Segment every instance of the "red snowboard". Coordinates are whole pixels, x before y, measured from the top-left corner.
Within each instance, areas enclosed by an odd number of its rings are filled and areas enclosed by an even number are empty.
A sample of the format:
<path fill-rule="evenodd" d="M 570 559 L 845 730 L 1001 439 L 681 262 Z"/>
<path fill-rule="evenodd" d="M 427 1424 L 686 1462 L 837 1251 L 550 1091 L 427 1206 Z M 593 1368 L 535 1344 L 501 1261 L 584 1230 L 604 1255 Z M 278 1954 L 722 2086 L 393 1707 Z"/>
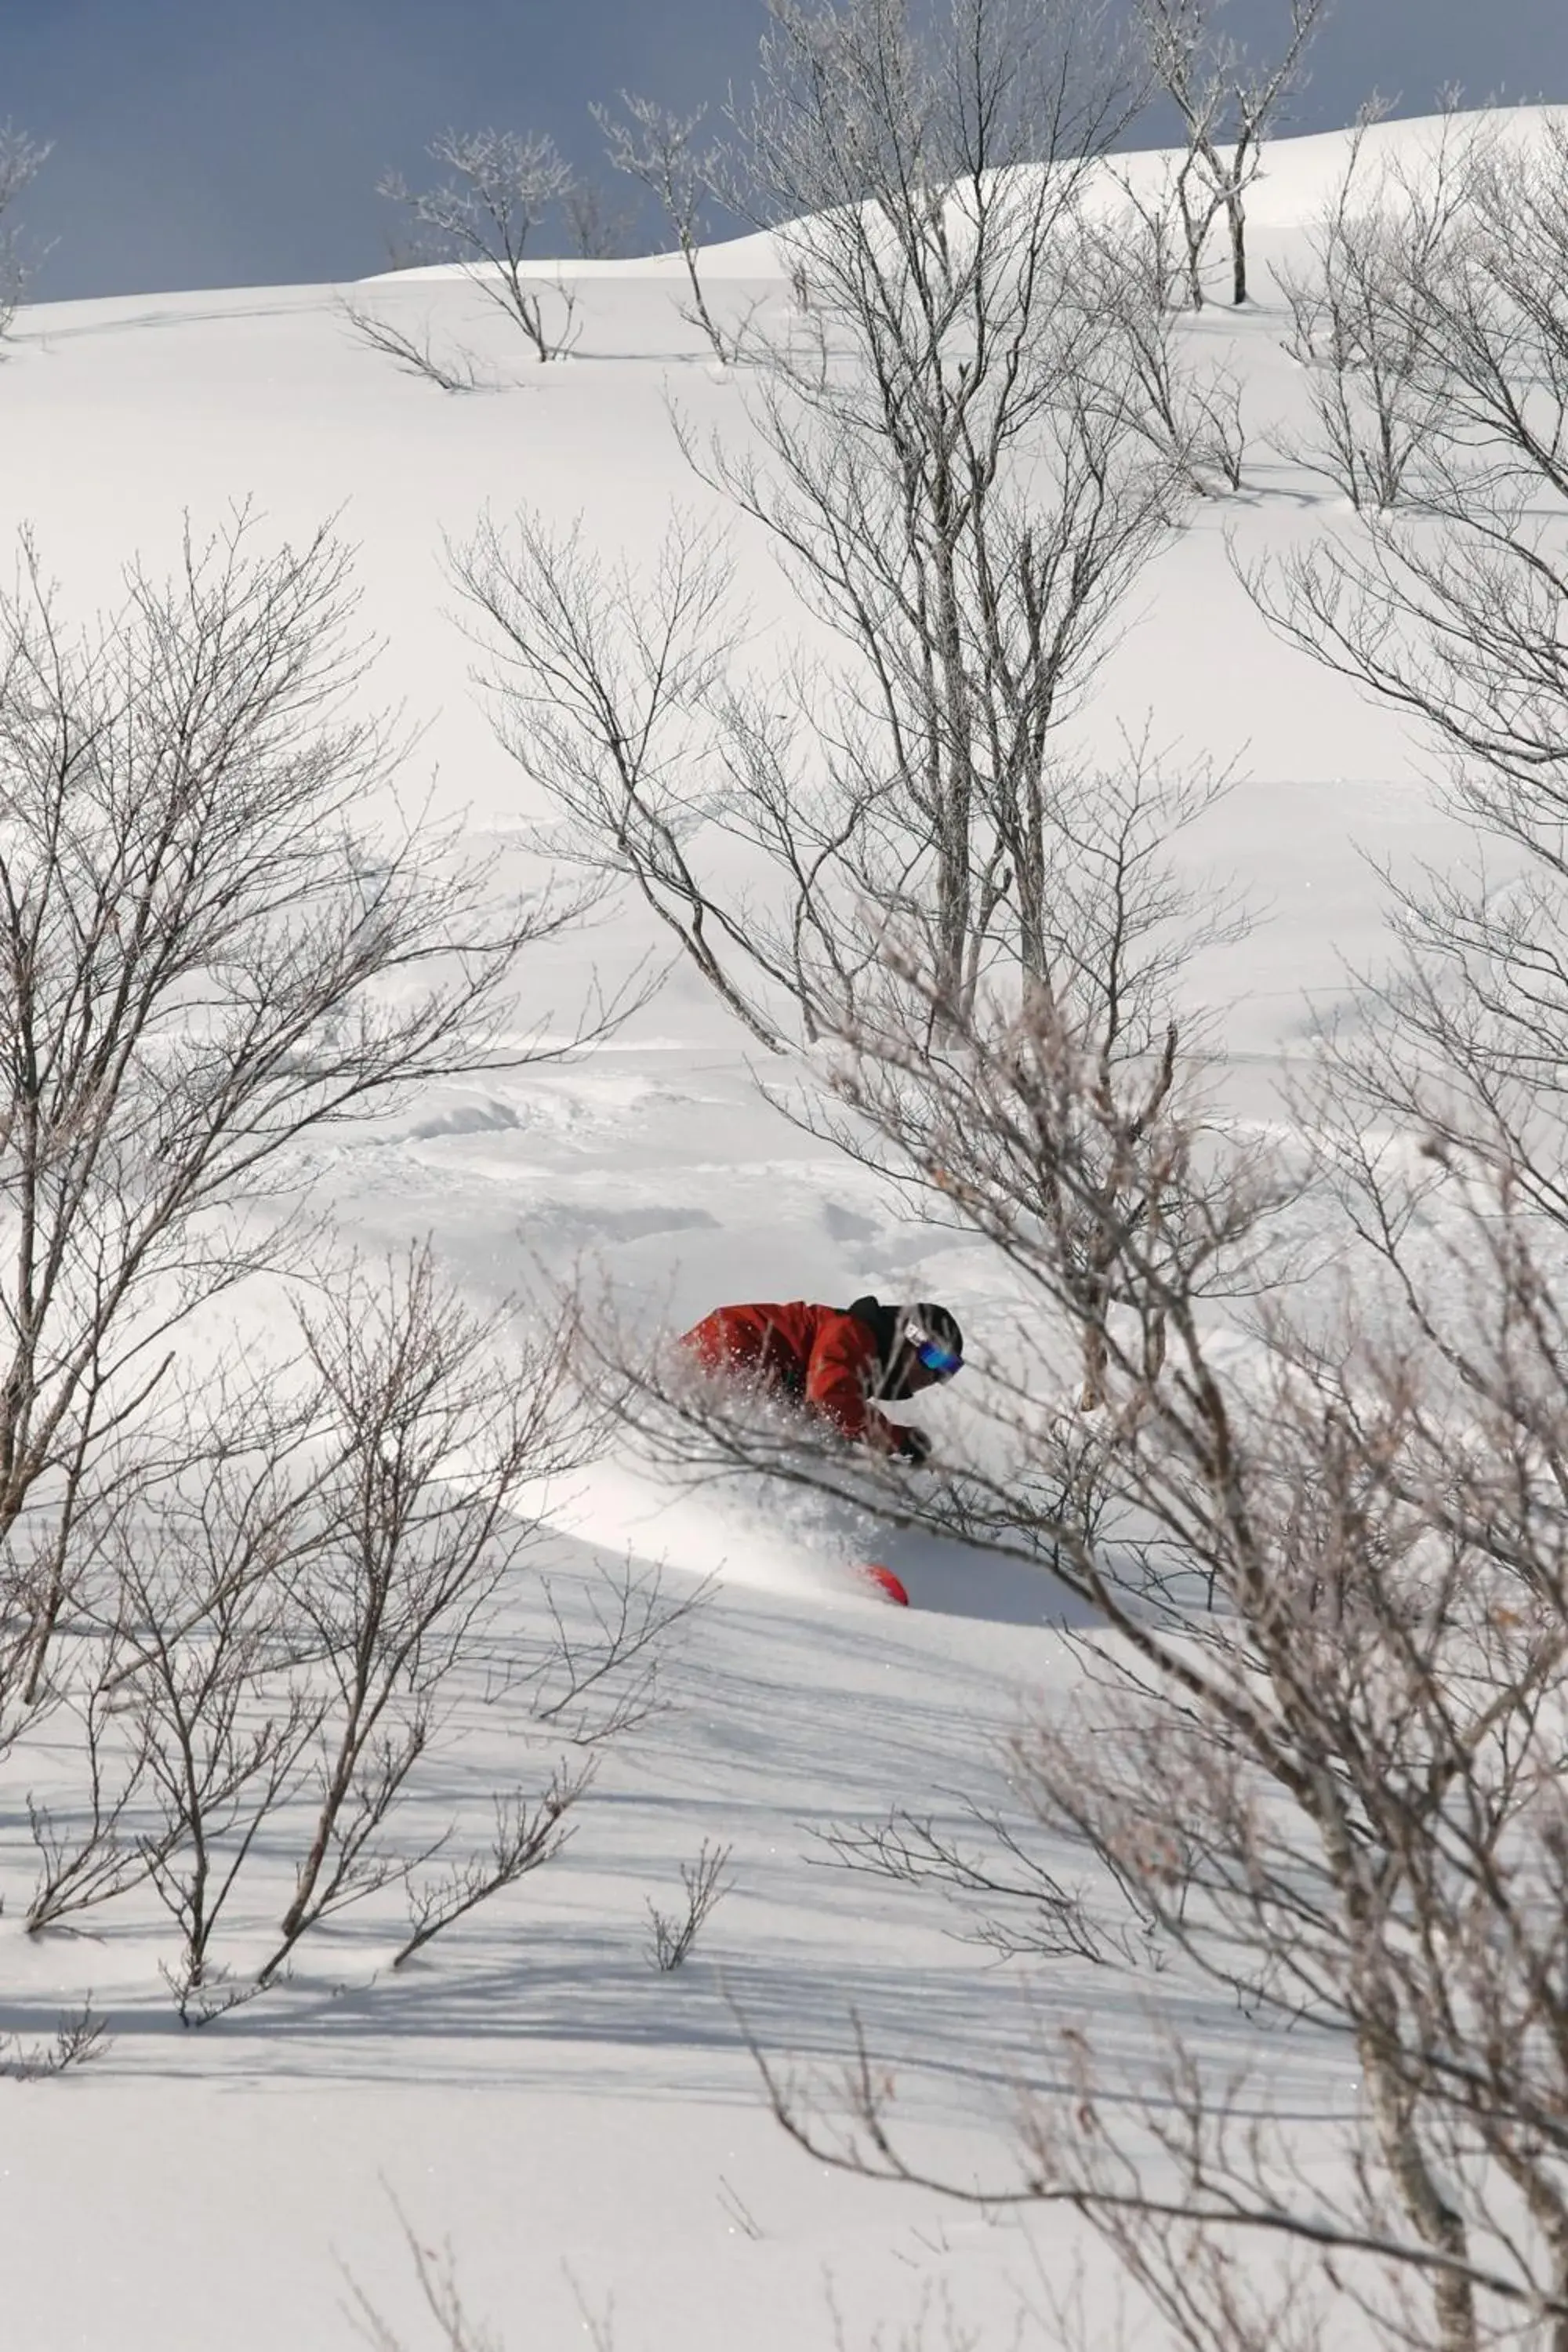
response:
<path fill-rule="evenodd" d="M 858 1574 L 873 1587 L 882 1598 L 896 1605 L 910 1606 L 909 1595 L 903 1583 L 891 1570 L 880 1563 L 868 1562 L 858 1564 Z"/>

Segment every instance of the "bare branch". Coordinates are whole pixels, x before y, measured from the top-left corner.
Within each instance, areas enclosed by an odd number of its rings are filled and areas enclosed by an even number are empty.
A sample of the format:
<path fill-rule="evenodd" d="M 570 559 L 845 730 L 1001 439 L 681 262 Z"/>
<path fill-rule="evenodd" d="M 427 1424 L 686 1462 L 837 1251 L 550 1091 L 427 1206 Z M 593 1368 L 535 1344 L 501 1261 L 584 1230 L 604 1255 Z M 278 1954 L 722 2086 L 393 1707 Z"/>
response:
<path fill-rule="evenodd" d="M 89 2064 L 106 2054 L 110 2045 L 106 2022 L 93 2013 L 89 1999 L 80 2011 L 60 2016 L 51 2044 L 23 2046 L 11 2036 L 0 2036 L 0 2074 L 19 2081 L 37 2081 L 49 2078 L 72 2069 Z"/>
<path fill-rule="evenodd" d="M 592 1759 L 572 1773 L 558 1770 L 543 1797 L 532 1801 L 521 1793 L 496 1804 L 496 1834 L 489 1853 L 456 1865 L 444 1876 L 419 1884 L 411 1890 L 409 1916 L 411 1932 L 392 1960 L 397 1969 L 477 1906 L 555 1857 L 571 1836 L 574 1826 L 566 1818 L 592 1785 L 595 1767 Z"/>
<path fill-rule="evenodd" d="M 345 297 L 337 303 L 338 311 L 359 340 L 374 350 L 395 360 L 405 371 L 434 383 L 447 394 L 471 393 L 481 389 L 485 382 L 473 357 L 459 351 L 446 358 L 435 352 L 429 322 L 418 332 L 399 328 L 394 321 L 351 303 Z"/>
<path fill-rule="evenodd" d="M 664 1914 L 650 1899 L 647 1906 L 652 1932 L 649 1950 L 658 1969 L 667 1973 L 683 1966 L 709 1916 L 734 1884 L 724 1875 L 732 1848 L 727 1845 L 710 1845 L 705 1838 L 694 1863 L 681 1864 L 680 1877 L 685 1898 L 683 1908 L 676 1914 Z"/>

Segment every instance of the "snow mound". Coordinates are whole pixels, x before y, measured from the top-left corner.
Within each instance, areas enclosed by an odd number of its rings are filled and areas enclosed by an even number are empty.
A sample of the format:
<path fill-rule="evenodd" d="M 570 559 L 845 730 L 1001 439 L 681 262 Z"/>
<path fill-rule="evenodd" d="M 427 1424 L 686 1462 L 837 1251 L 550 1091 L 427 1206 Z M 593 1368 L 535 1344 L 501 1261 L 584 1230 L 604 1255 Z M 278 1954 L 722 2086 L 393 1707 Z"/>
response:
<path fill-rule="evenodd" d="M 713 1579 L 781 1595 L 866 1598 L 855 1564 L 872 1556 L 870 1526 L 847 1504 L 778 1482 L 731 1479 L 675 1486 L 670 1475 L 628 1447 L 579 1473 L 571 1488 L 547 1499 L 541 1515 L 552 1529 L 611 1554 L 627 1555 L 697 1579 Z"/>
<path fill-rule="evenodd" d="M 1342 180 L 1356 132 L 1347 129 L 1268 140 L 1259 175 L 1247 192 L 1249 226 L 1262 231 L 1300 229 L 1312 224 Z M 1362 165 L 1370 184 L 1387 168 L 1422 178 L 1447 139 L 1489 131 L 1524 149 L 1541 142 L 1549 122 L 1568 113 L 1562 106 L 1536 105 L 1401 118 L 1372 124 L 1362 134 Z M 1109 157 L 1092 178 L 1089 202 L 1095 211 L 1115 212 L 1130 192 L 1141 200 L 1153 199 L 1172 185 L 1186 150 L 1169 146 Z M 792 270 L 787 235 L 763 230 L 704 245 L 699 260 L 702 277 L 717 282 L 786 279 Z M 643 279 L 685 286 L 688 265 L 679 252 L 602 259 L 542 257 L 527 268 L 529 277 L 588 282 Z M 371 275 L 362 284 L 450 280 L 473 274 L 466 263 L 444 263 Z"/>

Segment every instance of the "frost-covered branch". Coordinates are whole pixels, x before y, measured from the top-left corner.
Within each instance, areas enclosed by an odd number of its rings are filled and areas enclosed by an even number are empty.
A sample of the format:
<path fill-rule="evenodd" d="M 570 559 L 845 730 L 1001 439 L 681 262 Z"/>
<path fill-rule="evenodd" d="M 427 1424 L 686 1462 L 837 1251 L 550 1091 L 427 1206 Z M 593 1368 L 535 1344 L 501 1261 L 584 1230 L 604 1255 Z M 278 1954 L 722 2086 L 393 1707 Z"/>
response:
<path fill-rule="evenodd" d="M 431 142 L 427 152 L 451 174 L 446 182 L 426 190 L 412 190 L 398 173 L 386 174 L 377 192 L 405 208 L 414 225 L 428 240 L 432 259 L 457 259 L 472 283 L 523 331 L 541 363 L 566 357 L 577 340 L 575 294 L 554 269 L 544 274 L 561 318 L 548 322 L 540 273 L 526 261 L 530 239 L 574 186 L 574 174 L 548 136 L 487 129 L 470 132 L 446 131 Z"/>

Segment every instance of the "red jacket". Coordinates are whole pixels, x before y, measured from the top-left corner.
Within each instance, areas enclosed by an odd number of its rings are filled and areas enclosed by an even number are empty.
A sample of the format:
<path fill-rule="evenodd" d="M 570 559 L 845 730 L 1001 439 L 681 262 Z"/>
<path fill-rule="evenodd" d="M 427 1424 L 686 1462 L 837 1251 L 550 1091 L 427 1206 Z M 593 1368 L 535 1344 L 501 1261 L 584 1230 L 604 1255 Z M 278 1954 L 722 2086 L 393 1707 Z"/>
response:
<path fill-rule="evenodd" d="M 868 1444 L 878 1452 L 900 1453 L 904 1433 L 868 1403 L 868 1396 L 883 1372 L 876 1334 L 867 1323 L 841 1309 L 797 1301 L 784 1304 L 737 1305 L 718 1308 L 683 1336 L 681 1342 L 709 1371 L 733 1374 L 793 1400 L 832 1423 L 845 1437 Z"/>

